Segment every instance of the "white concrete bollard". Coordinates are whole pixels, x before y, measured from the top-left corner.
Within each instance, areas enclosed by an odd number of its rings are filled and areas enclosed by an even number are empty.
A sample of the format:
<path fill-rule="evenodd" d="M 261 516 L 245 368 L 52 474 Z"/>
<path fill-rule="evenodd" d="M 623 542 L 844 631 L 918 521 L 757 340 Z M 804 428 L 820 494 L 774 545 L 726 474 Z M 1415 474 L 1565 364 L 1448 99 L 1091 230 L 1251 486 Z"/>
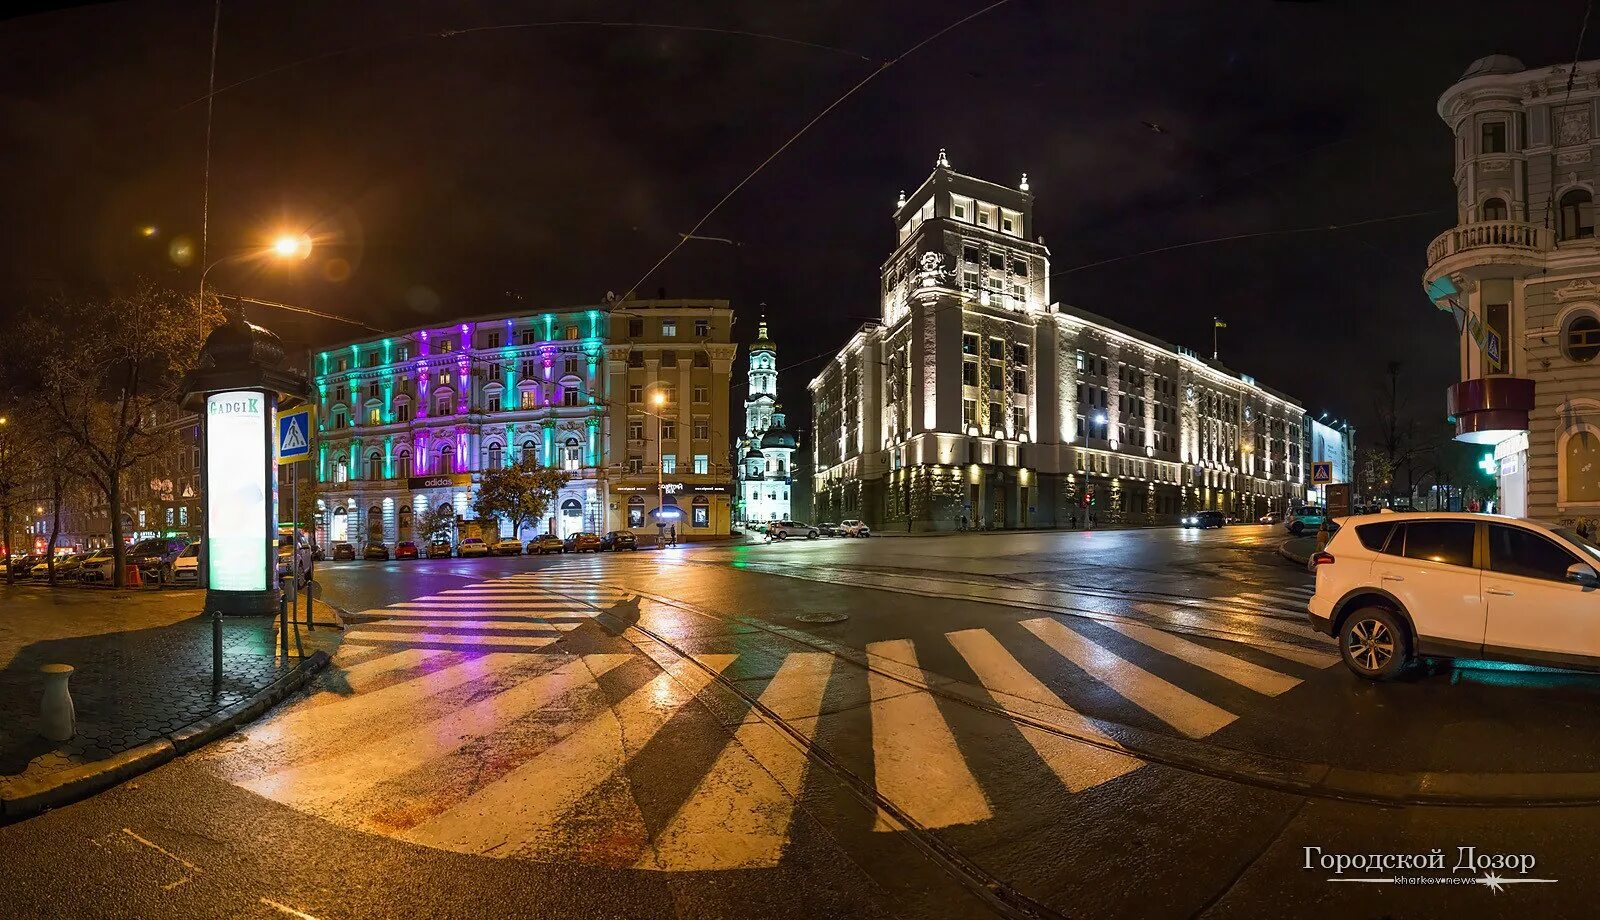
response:
<path fill-rule="evenodd" d="M 75 669 L 67 664 L 47 664 L 41 668 L 44 678 L 44 691 L 41 706 L 39 731 L 42 736 L 52 741 L 66 741 L 75 735 L 75 711 L 68 685 L 69 678 Z"/>

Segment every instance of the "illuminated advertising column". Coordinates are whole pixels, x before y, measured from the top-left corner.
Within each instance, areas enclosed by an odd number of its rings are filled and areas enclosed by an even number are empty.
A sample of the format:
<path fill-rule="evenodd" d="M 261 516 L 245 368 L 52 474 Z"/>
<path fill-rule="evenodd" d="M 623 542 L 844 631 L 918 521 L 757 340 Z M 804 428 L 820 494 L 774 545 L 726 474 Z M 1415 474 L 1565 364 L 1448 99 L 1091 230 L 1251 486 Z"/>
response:
<path fill-rule="evenodd" d="M 275 429 L 275 396 L 258 390 L 230 390 L 206 395 L 206 539 L 207 603 L 229 613 L 273 613 L 276 605 L 276 465 L 271 437 Z"/>

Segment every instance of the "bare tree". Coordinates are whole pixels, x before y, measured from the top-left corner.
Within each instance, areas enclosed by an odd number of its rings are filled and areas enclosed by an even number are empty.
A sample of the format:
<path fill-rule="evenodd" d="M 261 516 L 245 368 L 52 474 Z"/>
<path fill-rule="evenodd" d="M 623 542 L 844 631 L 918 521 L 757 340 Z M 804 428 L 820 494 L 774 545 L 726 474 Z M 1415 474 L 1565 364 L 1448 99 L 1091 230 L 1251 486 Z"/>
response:
<path fill-rule="evenodd" d="M 27 490 L 33 483 L 38 471 L 37 456 L 31 433 L 22 423 L 21 417 L 13 410 L 0 405 L 0 541 L 6 549 L 5 576 L 7 584 L 14 584 L 11 555 L 17 552 L 12 538 L 16 512 L 27 500 Z"/>
<path fill-rule="evenodd" d="M 113 585 L 122 587 L 124 574 L 123 515 L 125 480 L 140 464 L 176 447 L 177 431 L 167 421 L 176 413 L 175 388 L 182 374 L 194 366 L 201 343 L 194 302 L 183 295 L 143 281 L 128 291 L 101 298 L 59 300 L 27 321 L 24 336 L 39 360 L 39 401 L 48 420 L 77 453 L 79 470 L 106 499 L 114 558 Z M 221 316 L 210 303 L 201 325 L 208 330 Z"/>

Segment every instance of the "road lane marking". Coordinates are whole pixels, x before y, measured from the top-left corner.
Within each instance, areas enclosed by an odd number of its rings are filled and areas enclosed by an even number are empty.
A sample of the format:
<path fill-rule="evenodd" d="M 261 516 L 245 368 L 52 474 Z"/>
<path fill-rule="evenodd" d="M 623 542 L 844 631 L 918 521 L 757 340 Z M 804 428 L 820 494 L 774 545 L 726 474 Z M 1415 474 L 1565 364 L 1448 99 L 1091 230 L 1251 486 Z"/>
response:
<path fill-rule="evenodd" d="M 1104 625 L 1141 643 L 1180 660 L 1193 664 L 1239 685 L 1268 696 L 1276 696 L 1300 684 L 1300 680 L 1160 630 L 1135 624 L 1107 623 Z"/>
<path fill-rule="evenodd" d="M 780 861 L 810 758 L 794 741 L 765 719 L 752 719 L 740 725 L 709 771 L 653 843 L 652 851 L 639 861 L 638 868 L 671 871 L 700 871 L 775 867 Z M 798 725 L 815 727 L 835 658 L 829 653 L 798 652 L 789 654 L 759 698 L 760 703 L 775 711 L 782 705 L 786 718 L 803 719 L 796 727 L 810 739 L 812 733 Z"/>
<path fill-rule="evenodd" d="M 635 658 L 630 654 L 595 654 L 572 659 L 555 668 L 438 719 L 413 726 L 330 757 L 306 761 L 293 759 L 282 760 L 288 767 L 240 784 L 272 800 L 315 813 L 336 807 L 341 802 L 355 802 L 375 787 L 455 752 L 476 739 L 489 735 L 532 711 L 549 705 L 576 689 L 593 686 L 598 677 Z"/>
<path fill-rule="evenodd" d="M 565 813 L 575 807 L 637 753 L 682 708 L 713 680 L 712 675 L 686 658 L 680 660 L 618 704 L 596 715 L 567 737 L 453 807 L 401 835 L 406 840 L 451 851 L 509 857 L 540 843 Z M 732 663 L 736 655 L 703 655 L 695 661 L 718 672 Z"/>
<path fill-rule="evenodd" d="M 1288 600 L 1257 592 L 1253 592 L 1231 596 L 1227 598 L 1218 598 L 1218 600 L 1241 602 L 1266 609 L 1301 615 L 1305 614 L 1305 606 L 1303 601 Z"/>
<path fill-rule="evenodd" d="M 506 636 L 486 634 L 472 635 L 460 635 L 415 631 L 395 632 L 373 631 L 363 627 L 346 634 L 364 643 L 410 643 L 489 647 L 540 648 L 557 641 L 559 637 L 549 636 Z"/>
<path fill-rule="evenodd" d="M 405 670 L 419 666 L 431 659 L 447 653 L 441 650 L 425 649 L 405 649 L 356 664 L 340 668 L 329 673 L 342 679 L 352 692 L 365 692 L 374 678 L 394 671 Z M 341 646 L 341 652 L 351 647 Z"/>
<path fill-rule="evenodd" d="M 385 635 L 391 635 L 390 630 L 465 629 L 489 633 L 513 631 L 546 630 L 568 631 L 583 624 L 579 622 L 549 622 L 539 618 L 530 618 L 517 621 L 476 619 L 466 618 L 419 619 L 413 618 L 402 618 L 361 624 L 361 630 L 370 633 L 378 631 Z"/>
<path fill-rule="evenodd" d="M 963 657 L 984 686 L 993 692 L 1026 700 L 1061 711 L 1050 715 L 1049 720 L 1063 728 L 1114 745 L 1118 743 L 1072 708 L 1015 659 L 988 630 L 971 629 L 946 634 L 947 638 Z M 1143 762 L 1133 757 L 1064 737 L 1019 721 L 1018 730 L 1066 787 L 1073 792 L 1081 792 L 1137 769 Z M 1007 708 L 1007 701 L 998 699 L 1002 708 Z"/>
<path fill-rule="evenodd" d="M 362 724 L 369 724 L 391 712 L 401 712 L 423 704 L 438 695 L 461 685 L 493 675 L 514 665 L 529 660 L 530 656 L 510 653 L 490 653 L 412 679 L 363 694 L 345 697 L 325 705 L 290 709 L 265 722 L 246 729 L 245 734 L 250 740 L 261 743 L 297 738 L 338 737 L 341 733 Z"/>
<path fill-rule="evenodd" d="M 876 788 L 881 794 L 922 827 L 937 828 L 987 820 L 992 814 L 987 798 L 979 786 L 933 696 L 923 689 L 912 690 L 878 670 L 901 673 L 906 666 L 920 671 L 914 647 L 908 639 L 870 643 L 866 649 L 871 670 L 868 674 Z M 898 830 L 898 825 L 881 813 L 874 830 Z"/>
<path fill-rule="evenodd" d="M 1206 737 L 1234 721 L 1236 716 L 1136 666 L 1053 619 L 1040 618 L 1021 622 L 1023 626 L 1090 676 L 1140 708 L 1191 738 Z"/>

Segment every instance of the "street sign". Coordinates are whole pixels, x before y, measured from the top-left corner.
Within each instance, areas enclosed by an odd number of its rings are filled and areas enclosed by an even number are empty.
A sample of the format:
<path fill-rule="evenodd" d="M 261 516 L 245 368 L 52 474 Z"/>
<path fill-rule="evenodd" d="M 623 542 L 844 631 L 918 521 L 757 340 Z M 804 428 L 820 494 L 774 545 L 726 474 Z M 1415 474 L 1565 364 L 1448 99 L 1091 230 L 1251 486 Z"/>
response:
<path fill-rule="evenodd" d="M 1326 493 L 1326 514 L 1330 517 L 1337 517 L 1350 515 L 1352 508 L 1351 486 L 1347 483 L 1329 484 Z"/>
<path fill-rule="evenodd" d="M 1333 482 L 1332 461 L 1315 461 L 1312 465 L 1312 483 L 1315 485 L 1327 485 Z"/>
<path fill-rule="evenodd" d="M 296 410 L 280 414 L 278 418 L 277 454 L 279 464 L 292 463 L 310 456 L 310 435 L 313 418 L 311 406 L 307 406 Z"/>

